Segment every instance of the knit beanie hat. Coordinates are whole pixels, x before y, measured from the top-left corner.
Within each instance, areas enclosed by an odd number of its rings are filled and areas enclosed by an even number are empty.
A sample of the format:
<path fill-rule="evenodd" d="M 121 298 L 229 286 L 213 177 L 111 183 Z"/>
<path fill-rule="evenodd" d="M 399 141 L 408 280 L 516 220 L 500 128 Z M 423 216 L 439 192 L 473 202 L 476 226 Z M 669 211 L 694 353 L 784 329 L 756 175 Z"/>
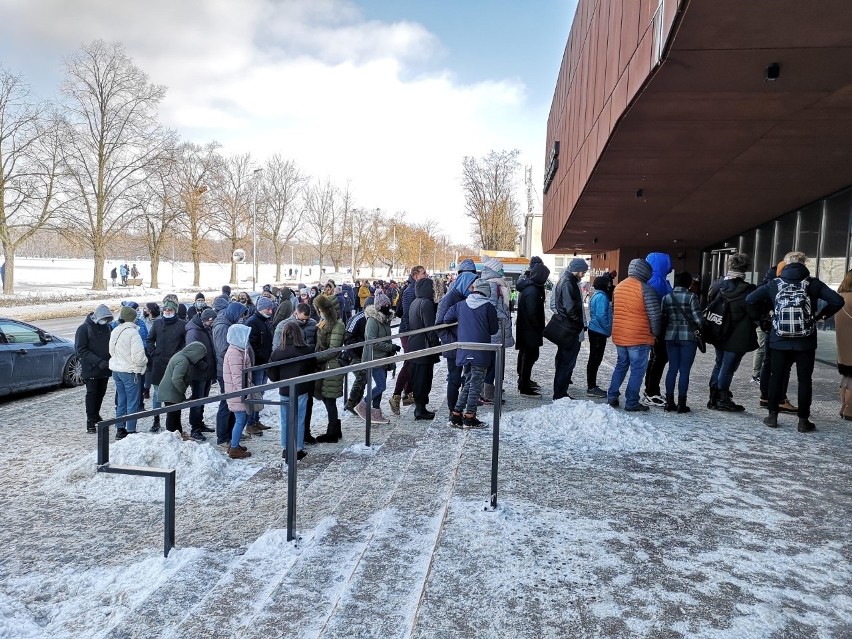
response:
<path fill-rule="evenodd" d="M 484 268 L 488 268 L 497 273 L 503 269 L 503 264 L 498 258 L 494 257 L 488 257 L 483 263 Z"/>
<path fill-rule="evenodd" d="M 168 299 L 165 299 L 162 307 L 164 311 L 169 310 L 176 312 L 178 311 L 178 303 L 174 300 L 166 298 Z"/>
<path fill-rule="evenodd" d="M 128 306 L 122 306 L 120 312 L 119 317 L 122 321 L 130 323 L 134 323 L 137 318 L 137 314 L 135 310 Z"/>
<path fill-rule="evenodd" d="M 568 268 L 568 272 L 574 273 L 587 272 L 589 269 L 588 263 L 584 259 L 580 258 L 573 258 L 570 262 Z"/>
<path fill-rule="evenodd" d="M 391 304 L 390 300 L 381 290 L 377 290 L 375 294 L 374 299 L 374 306 L 379 309 L 390 306 Z"/>
<path fill-rule="evenodd" d="M 275 305 L 273 301 L 265 297 L 260 297 L 257 302 L 257 310 L 260 311 L 268 309 L 272 309 Z"/>
<path fill-rule="evenodd" d="M 201 300 L 205 300 L 205 297 L 203 293 L 199 292 L 198 292 L 195 297 L 195 301 Z"/>
<path fill-rule="evenodd" d="M 201 320 L 202 322 L 215 319 L 217 315 L 216 311 L 212 309 L 205 309 L 201 314 Z"/>

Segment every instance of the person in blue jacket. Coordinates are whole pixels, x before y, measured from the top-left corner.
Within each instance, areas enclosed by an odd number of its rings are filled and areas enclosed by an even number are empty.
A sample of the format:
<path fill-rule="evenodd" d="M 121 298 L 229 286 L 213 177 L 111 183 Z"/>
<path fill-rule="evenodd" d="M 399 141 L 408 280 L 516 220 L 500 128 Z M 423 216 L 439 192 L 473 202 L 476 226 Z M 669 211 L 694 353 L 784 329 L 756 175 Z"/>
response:
<path fill-rule="evenodd" d="M 608 293 L 611 280 L 608 276 L 597 276 L 592 283 L 594 291 L 589 302 L 589 324 L 588 328 L 589 348 L 589 353 L 587 365 L 587 396 L 607 398 L 607 391 L 597 387 L 597 374 L 604 355 L 607 340 L 612 334 L 613 309 Z"/>
<path fill-rule="evenodd" d="M 474 291 L 463 301 L 458 302 L 447 311 L 444 317 L 445 322 L 458 322 L 457 333 L 459 342 L 491 343 L 491 337 L 498 332 L 499 324 L 496 309 L 490 302 L 491 286 L 487 281 L 478 280 L 474 287 Z M 485 425 L 476 418 L 478 400 L 484 384 L 485 375 L 492 359 L 492 351 L 462 349 L 455 350 L 455 364 L 464 370 L 464 383 L 455 405 L 451 410 L 451 426 L 458 428 L 481 428 Z"/>
<path fill-rule="evenodd" d="M 449 309 L 459 302 L 467 298 L 471 291 L 470 287 L 478 276 L 476 272 L 475 265 L 472 260 L 466 259 L 459 265 L 457 277 L 439 303 L 436 313 L 435 325 L 440 325 L 446 323 L 445 316 Z M 447 406 L 450 411 L 454 410 L 458 397 L 461 385 L 462 371 L 455 363 L 455 354 L 452 350 L 444 354 L 447 364 Z M 449 344 L 458 341 L 457 332 L 457 327 L 439 330 L 439 337 L 441 344 Z"/>
<path fill-rule="evenodd" d="M 643 404 L 653 407 L 664 407 L 666 403 L 662 395 L 661 386 L 662 377 L 668 362 L 668 356 L 665 340 L 661 334 L 657 339 L 651 352 L 645 378 L 645 392 L 642 400 Z M 672 287 L 666 278 L 673 269 L 670 256 L 666 253 L 652 252 L 646 258 L 652 269 L 652 276 L 647 283 L 657 292 L 659 301 L 672 292 Z"/>

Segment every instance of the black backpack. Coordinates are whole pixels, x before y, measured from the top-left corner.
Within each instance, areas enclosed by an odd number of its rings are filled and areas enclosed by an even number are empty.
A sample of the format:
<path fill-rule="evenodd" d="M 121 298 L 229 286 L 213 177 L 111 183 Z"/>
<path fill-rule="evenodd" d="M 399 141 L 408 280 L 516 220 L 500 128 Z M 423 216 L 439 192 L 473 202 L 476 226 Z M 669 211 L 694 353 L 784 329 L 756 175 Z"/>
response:
<path fill-rule="evenodd" d="M 366 321 L 365 313 L 361 311 L 351 318 L 346 325 L 346 330 L 344 338 L 344 346 L 348 346 L 364 341 Z M 363 354 L 363 347 L 357 347 L 341 351 L 338 356 L 338 361 L 341 366 L 346 366 L 350 365 L 355 357 L 361 358 Z"/>
<path fill-rule="evenodd" d="M 707 343 L 720 346 L 727 340 L 731 333 L 733 328 L 728 300 L 719 292 L 713 300 L 708 305 L 703 314 L 701 330 L 701 335 Z"/>

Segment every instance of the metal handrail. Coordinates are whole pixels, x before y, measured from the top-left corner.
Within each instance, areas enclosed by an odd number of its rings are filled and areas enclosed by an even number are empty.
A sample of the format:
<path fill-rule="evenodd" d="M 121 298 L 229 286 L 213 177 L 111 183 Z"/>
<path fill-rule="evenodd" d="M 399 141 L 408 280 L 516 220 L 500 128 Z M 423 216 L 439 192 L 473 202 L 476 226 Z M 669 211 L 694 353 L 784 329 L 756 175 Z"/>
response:
<path fill-rule="evenodd" d="M 134 467 L 112 466 L 109 461 L 109 426 L 120 421 L 130 421 L 239 397 L 287 387 L 289 400 L 287 461 L 288 465 L 288 486 L 287 541 L 295 539 L 296 488 L 297 483 L 296 466 L 296 422 L 298 415 L 296 385 L 358 371 L 374 369 L 378 363 L 382 365 L 439 354 L 459 349 L 495 351 L 495 395 L 493 409 L 492 455 L 490 509 L 496 509 L 499 453 L 499 424 L 502 411 L 504 344 L 456 342 L 420 350 L 372 359 L 346 366 L 261 385 L 204 398 L 182 402 L 165 407 L 138 412 L 98 422 L 97 471 L 118 474 L 143 474 L 144 469 Z M 165 557 L 174 545 L 174 479 L 171 484 L 171 502 L 169 498 L 170 487 L 167 479 L 166 491 L 165 544 Z M 366 414 L 365 445 L 370 446 L 371 415 L 369 410 Z M 161 476 L 174 470 L 151 468 L 150 476 Z M 366 341 L 365 345 L 371 350 L 372 343 L 389 340 L 392 336 Z M 440 325 L 409 332 L 415 333 L 447 327 L 453 325 Z M 370 397 L 372 376 L 367 374 L 366 396 Z M 302 356 L 283 361 L 290 362 L 309 357 Z"/>

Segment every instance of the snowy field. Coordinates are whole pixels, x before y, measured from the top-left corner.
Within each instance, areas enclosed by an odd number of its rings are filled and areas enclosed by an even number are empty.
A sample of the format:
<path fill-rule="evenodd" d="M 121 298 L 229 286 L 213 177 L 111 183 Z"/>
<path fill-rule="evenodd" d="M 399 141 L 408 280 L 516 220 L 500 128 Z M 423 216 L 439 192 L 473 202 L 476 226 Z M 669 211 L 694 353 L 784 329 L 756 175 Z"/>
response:
<path fill-rule="evenodd" d="M 59 390 L 0 402 L 3 526 L 0 530 L 0 638 L 240 637 L 449 637 L 852 638 L 850 425 L 837 419 L 837 373 L 818 363 L 815 377 L 814 434 L 797 434 L 794 417 L 782 416 L 779 430 L 763 428 L 747 364 L 739 371 L 733 392 L 749 411 L 733 415 L 703 409 L 711 357 L 701 356 L 693 373 L 692 414 L 629 414 L 582 398 L 557 402 L 520 398 L 515 391 L 514 352 L 509 352 L 506 412 L 501 427 L 499 509 L 488 512 L 492 430 L 466 432 L 448 428 L 443 405 L 435 423 L 414 422 L 411 409 L 373 432 L 373 447 L 364 447 L 363 423 L 346 413 L 341 443 L 313 446 L 299 468 L 298 543 L 286 543 L 286 481 L 274 408 L 266 408 L 263 420 L 274 428 L 246 442 L 252 458 L 231 461 L 213 444 L 184 443 L 169 433 L 141 434 L 111 445 L 115 463 L 177 467 L 177 548 L 162 558 L 163 481 L 95 473 L 95 438 L 84 433 L 83 389 Z M 552 378 L 553 350 L 546 347 L 533 376 L 547 388 Z M 432 406 L 443 404 L 444 365 L 437 367 Z M 314 433 L 325 430 L 324 408 L 314 405 Z M 614 357 L 609 350 L 598 381 L 608 379 Z M 586 345 L 573 379 L 584 380 Z M 215 405 L 207 410 L 206 422 L 214 423 Z"/>

